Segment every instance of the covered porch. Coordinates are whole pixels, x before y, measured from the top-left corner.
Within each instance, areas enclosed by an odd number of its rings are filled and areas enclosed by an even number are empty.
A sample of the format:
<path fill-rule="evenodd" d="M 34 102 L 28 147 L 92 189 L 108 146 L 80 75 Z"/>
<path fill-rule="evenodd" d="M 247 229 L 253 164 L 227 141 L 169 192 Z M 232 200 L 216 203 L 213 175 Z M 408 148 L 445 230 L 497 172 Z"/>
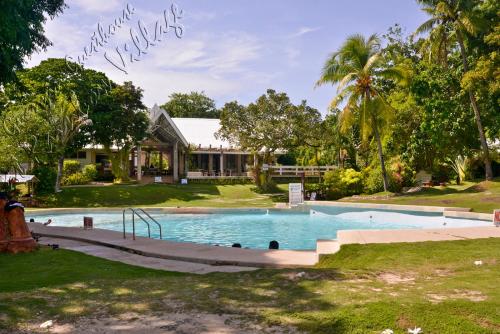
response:
<path fill-rule="evenodd" d="M 150 131 L 151 137 L 143 141 L 132 150 L 131 159 L 131 172 L 138 182 L 145 183 L 177 183 L 179 179 L 187 174 L 187 156 L 188 144 L 186 140 L 167 113 L 156 105 L 150 111 L 151 127 Z"/>
<path fill-rule="evenodd" d="M 248 177 L 248 164 L 251 157 L 248 153 L 234 150 L 221 150 L 199 149 L 191 152 L 189 156 L 187 177 L 190 178 L 226 177 Z"/>

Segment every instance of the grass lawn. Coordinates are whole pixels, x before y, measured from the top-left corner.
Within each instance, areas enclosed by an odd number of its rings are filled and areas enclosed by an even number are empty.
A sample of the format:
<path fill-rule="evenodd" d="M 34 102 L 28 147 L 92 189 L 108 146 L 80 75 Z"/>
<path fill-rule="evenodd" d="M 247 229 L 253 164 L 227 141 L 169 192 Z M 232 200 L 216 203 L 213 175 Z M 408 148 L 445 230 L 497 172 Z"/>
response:
<path fill-rule="evenodd" d="M 284 190 L 287 185 L 283 185 L 282 192 L 270 195 L 255 193 L 253 185 L 215 185 L 201 184 L 179 185 L 122 185 L 79 187 L 65 187 L 62 192 L 44 199 L 47 207 L 123 207 L 127 206 L 190 207 L 272 207 L 276 201 L 284 201 L 286 195 Z"/>
<path fill-rule="evenodd" d="M 345 201 L 372 203 L 405 204 L 403 205 L 423 205 L 453 207 L 464 207 L 471 208 L 477 212 L 492 213 L 494 209 L 500 209 L 500 177 L 494 180 L 489 182 L 466 182 L 459 186 L 455 185 L 451 185 L 444 187 L 438 187 L 426 188 L 419 192 L 414 194 L 407 194 L 400 196 L 380 196 L 375 195 L 374 198 L 365 198 L 361 197 L 351 198 L 351 197 L 340 200 Z"/>
<path fill-rule="evenodd" d="M 245 319 L 265 325 L 294 326 L 303 331 L 313 333 L 378 333 L 389 327 L 397 333 L 407 333 L 407 329 L 416 326 L 421 327 L 424 333 L 500 333 L 500 238 L 461 241 L 343 246 L 339 253 L 324 257 L 316 268 L 288 270 L 263 270 L 236 274 L 218 273 L 201 276 L 164 272 L 134 267 L 64 250 L 54 251 L 44 248 L 32 254 L 0 255 L 0 332 L 25 328 L 29 324 L 38 325 L 50 318 L 59 323 L 71 323 L 83 318 L 118 316 L 124 312 L 135 312 L 139 318 L 153 314 L 190 311 L 240 315 Z M 473 262 L 479 259 L 483 261 L 483 266 L 475 266 Z M 306 274 L 297 276 L 302 270 Z"/>

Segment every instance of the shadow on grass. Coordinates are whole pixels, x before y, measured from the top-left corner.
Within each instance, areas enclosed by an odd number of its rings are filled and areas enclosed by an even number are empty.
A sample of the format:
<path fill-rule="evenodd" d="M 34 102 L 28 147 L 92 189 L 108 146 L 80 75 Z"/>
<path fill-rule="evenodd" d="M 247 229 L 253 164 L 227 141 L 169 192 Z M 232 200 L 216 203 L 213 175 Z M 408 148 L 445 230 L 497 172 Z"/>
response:
<path fill-rule="evenodd" d="M 216 273 L 203 276 L 171 273 L 130 266 L 66 250 L 53 251 L 46 248 L 34 253 L 14 255 L 0 255 L 0 264 L 3 273 L 0 282 L 0 313 L 5 315 L 0 320 L 0 328 L 15 328 L 25 321 L 39 323 L 49 319 L 56 319 L 60 323 L 76 321 L 78 318 L 95 316 L 96 312 L 101 316 L 113 316 L 127 311 L 136 313 L 202 311 L 214 314 L 237 314 L 266 323 L 273 322 L 279 323 L 279 318 L 295 314 L 331 311 L 337 307 L 334 303 L 322 299 L 308 283 L 294 279 L 294 271 L 278 270 L 263 270 L 238 274 Z M 312 275 L 322 272 L 319 276 L 310 276 L 319 284 L 323 280 L 338 280 L 340 276 L 333 270 L 308 269 Z M 342 322 L 337 321 L 333 323 L 329 321 L 325 328 L 342 330 Z M 314 322 L 303 317 L 300 321 Z"/>

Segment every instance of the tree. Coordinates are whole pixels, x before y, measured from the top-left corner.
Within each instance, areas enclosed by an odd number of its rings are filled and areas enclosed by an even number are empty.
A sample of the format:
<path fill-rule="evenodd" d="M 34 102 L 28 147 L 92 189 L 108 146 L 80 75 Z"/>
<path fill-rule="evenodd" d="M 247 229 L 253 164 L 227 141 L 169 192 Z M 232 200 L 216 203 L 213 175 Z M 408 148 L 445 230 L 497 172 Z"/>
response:
<path fill-rule="evenodd" d="M 77 98 L 75 94 L 69 99 L 63 94 L 57 94 L 55 100 L 48 98 L 45 105 L 41 105 L 42 108 L 41 113 L 48 123 L 50 127 L 49 134 L 49 145 L 52 146 L 53 152 L 57 158 L 57 174 L 55 188 L 56 193 L 61 191 L 61 184 L 65 155 L 68 146 L 72 140 L 80 131 L 83 126 L 87 125 L 91 125 L 91 121 L 86 115 L 81 112 L 80 106 Z"/>
<path fill-rule="evenodd" d="M 345 101 L 345 105 L 340 114 L 343 132 L 352 125 L 355 118 L 359 121 L 362 136 L 365 140 L 370 134 L 374 135 L 378 150 L 378 155 L 381 166 L 384 188 L 386 192 L 389 186 L 386 171 L 381 136 L 381 125 L 388 115 L 390 108 L 376 85 L 377 80 L 398 78 L 402 77 L 401 71 L 394 67 L 384 66 L 384 60 L 380 51 L 380 40 L 376 35 L 372 35 L 366 39 L 361 35 L 351 35 L 338 50 L 331 55 L 324 65 L 321 76 L 316 85 L 322 85 L 327 83 L 338 84 L 336 97 L 332 101 L 330 107 L 335 108 Z"/>
<path fill-rule="evenodd" d="M 49 148 L 48 144 L 50 127 L 46 119 L 40 114 L 38 104 L 31 102 L 29 103 L 20 103 L 9 106 L 0 116 L 0 136 L 3 140 L 0 144 L 3 154 L 4 160 L 11 160 L 3 165 L 4 169 L 9 170 L 19 170 L 22 163 L 28 163 L 28 171 L 35 164 L 49 160 Z"/>
<path fill-rule="evenodd" d="M 22 68 L 24 59 L 29 56 L 34 52 L 46 49 L 51 43 L 44 35 L 44 30 L 43 25 L 49 16 L 52 20 L 57 14 L 61 13 L 65 7 L 64 0 L 24 0 L 20 1 L 2 1 L 0 15 L 0 85 L 4 84 L 15 78 L 14 72 Z"/>
<path fill-rule="evenodd" d="M 149 124 L 149 120 L 145 112 L 146 108 L 142 101 L 142 89 L 136 87 L 130 82 L 126 82 L 122 85 L 117 86 L 111 90 L 110 94 L 102 98 L 91 115 L 93 123 L 92 130 L 93 141 L 97 144 L 102 144 L 105 148 L 111 160 L 113 174 L 118 181 L 126 181 L 129 177 L 129 157 L 131 149 L 146 137 Z"/>
<path fill-rule="evenodd" d="M 188 94 L 180 93 L 174 93 L 170 95 L 170 100 L 161 106 L 172 117 L 197 118 L 219 118 L 220 112 L 216 107 L 214 101 L 203 93 L 192 92 Z"/>
<path fill-rule="evenodd" d="M 269 88 L 266 93 L 260 97 L 254 102 L 245 107 L 235 102 L 226 103 L 221 112 L 221 127 L 217 135 L 242 148 L 254 152 L 256 160 L 255 180 L 257 185 L 261 186 L 270 181 L 270 175 L 266 175 L 261 181 L 260 169 L 263 163 L 270 163 L 275 151 L 293 148 L 305 144 L 306 131 L 315 125 L 305 123 L 319 119 L 319 113 L 315 109 L 308 107 L 304 101 L 298 106 L 292 104 L 286 93 L 279 93 Z"/>
<path fill-rule="evenodd" d="M 474 35 L 478 33 L 480 23 L 479 19 L 474 13 L 473 8 L 476 2 L 472 0 L 416 0 L 422 5 L 422 9 L 432 17 L 424 23 L 415 31 L 418 33 L 430 32 L 430 40 L 435 35 L 435 40 L 439 43 L 450 43 L 453 41 L 458 44 L 462 61 L 463 73 L 469 72 L 468 51 L 466 45 L 466 40 L 467 36 Z M 475 117 L 482 149 L 486 173 L 486 179 L 491 180 L 493 176 L 488 146 L 481 118 L 481 113 L 475 96 L 473 91 L 470 87 L 467 91 L 469 98 Z M 447 51 L 444 56 L 447 57 Z"/>
<path fill-rule="evenodd" d="M 27 105 L 36 101 L 46 99 L 55 101 L 61 94 L 65 96 L 67 100 L 71 100 L 75 96 L 79 103 L 80 111 L 85 114 L 94 121 L 93 125 L 84 125 L 81 130 L 76 135 L 72 137 L 71 142 L 66 145 L 67 154 L 78 150 L 91 142 L 91 135 L 94 125 L 97 126 L 96 120 L 93 114 L 100 100 L 102 100 L 117 85 L 106 77 L 104 73 L 85 68 L 75 63 L 59 58 L 51 58 L 43 61 L 38 65 L 28 69 L 22 70 L 16 72 L 16 81 L 6 84 L 4 91 L 5 96 L 2 108 L 7 108 L 11 105 Z"/>

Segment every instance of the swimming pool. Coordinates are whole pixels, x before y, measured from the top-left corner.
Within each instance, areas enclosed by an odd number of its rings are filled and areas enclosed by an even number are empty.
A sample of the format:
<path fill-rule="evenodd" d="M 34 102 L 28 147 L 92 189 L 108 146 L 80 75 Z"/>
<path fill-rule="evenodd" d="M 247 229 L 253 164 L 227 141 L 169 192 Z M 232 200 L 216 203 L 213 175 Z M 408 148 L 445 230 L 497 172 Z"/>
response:
<path fill-rule="evenodd" d="M 230 246 L 234 243 L 239 243 L 244 247 L 267 250 L 270 240 L 278 240 L 281 249 L 310 250 L 316 249 L 316 239 L 336 239 L 338 230 L 397 229 L 445 228 L 455 227 L 488 226 L 492 223 L 487 221 L 450 218 L 446 218 L 440 213 L 432 213 L 409 211 L 400 211 L 320 206 L 309 206 L 296 210 L 267 210 L 263 209 L 215 211 L 211 213 L 169 213 L 150 210 L 151 215 L 162 225 L 163 240 L 189 242 L 225 246 Z M 71 213 L 53 214 L 40 214 L 33 212 L 26 212 L 26 219 L 34 218 L 38 222 L 46 222 L 49 218 L 53 220 L 52 226 L 71 226 L 82 227 L 84 215 L 93 217 L 94 227 L 118 231 L 123 231 L 121 211 L 104 211 L 76 212 Z M 147 236 L 147 226 L 136 217 L 136 235 Z M 151 236 L 159 238 L 158 229 L 151 223 Z M 127 216 L 127 232 L 132 232 L 130 212 Z"/>

